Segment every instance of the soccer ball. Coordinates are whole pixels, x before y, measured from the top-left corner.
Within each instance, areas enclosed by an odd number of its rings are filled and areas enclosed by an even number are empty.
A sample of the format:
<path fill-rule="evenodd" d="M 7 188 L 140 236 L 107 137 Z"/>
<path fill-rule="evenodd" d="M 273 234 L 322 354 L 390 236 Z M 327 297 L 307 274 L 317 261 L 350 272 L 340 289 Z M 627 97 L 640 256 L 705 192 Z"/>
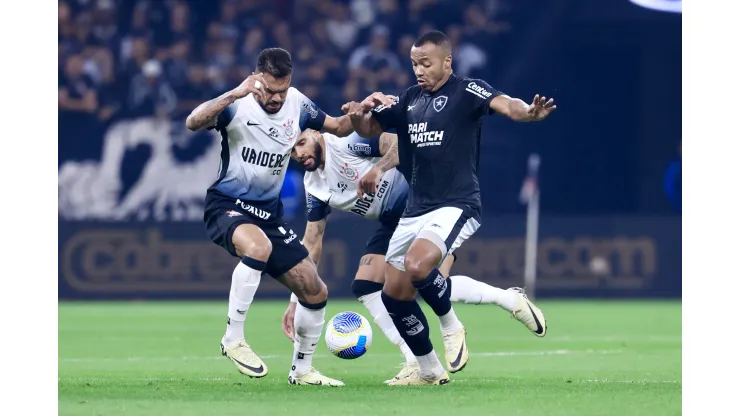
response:
<path fill-rule="evenodd" d="M 327 325 L 325 333 L 325 338 L 326 344 L 331 353 L 343 359 L 355 359 L 360 357 L 366 353 L 372 342 L 372 329 L 368 320 L 363 316 L 355 312 L 347 311 L 338 314 L 331 318 Z"/>

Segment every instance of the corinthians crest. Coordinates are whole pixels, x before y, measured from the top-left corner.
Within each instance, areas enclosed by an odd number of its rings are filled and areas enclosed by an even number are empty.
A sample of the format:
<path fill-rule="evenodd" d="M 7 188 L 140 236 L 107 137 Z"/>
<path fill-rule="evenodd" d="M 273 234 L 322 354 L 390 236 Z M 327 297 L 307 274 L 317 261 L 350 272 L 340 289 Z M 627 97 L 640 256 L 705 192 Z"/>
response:
<path fill-rule="evenodd" d="M 285 135 L 288 140 L 293 140 L 293 136 L 295 132 L 294 126 L 293 125 L 294 121 L 292 120 L 288 120 L 287 122 L 282 125 L 285 129 Z"/>
<path fill-rule="evenodd" d="M 359 172 L 355 168 L 351 166 L 347 163 L 344 163 L 343 165 L 339 167 L 339 173 L 351 181 L 355 181 L 359 176 Z"/>

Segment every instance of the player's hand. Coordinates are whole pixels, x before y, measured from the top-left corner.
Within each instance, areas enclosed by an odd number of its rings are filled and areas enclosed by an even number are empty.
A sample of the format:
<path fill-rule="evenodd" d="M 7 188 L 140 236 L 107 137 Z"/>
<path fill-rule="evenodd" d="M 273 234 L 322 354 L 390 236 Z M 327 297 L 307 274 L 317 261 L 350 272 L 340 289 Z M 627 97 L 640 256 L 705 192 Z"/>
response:
<path fill-rule="evenodd" d="M 265 95 L 265 88 L 268 86 L 261 72 L 257 74 L 254 73 L 248 77 L 237 87 L 232 90 L 237 98 L 242 98 L 246 96 L 250 93 L 253 93 L 258 100 L 262 100 Z"/>
<path fill-rule="evenodd" d="M 282 329 L 285 335 L 293 342 L 295 338 L 294 320 L 296 308 L 296 303 L 292 302 L 289 302 L 289 306 L 286 310 L 282 319 Z"/>
<path fill-rule="evenodd" d="M 376 193 L 377 185 L 380 181 L 383 173 L 381 169 L 377 167 L 373 167 L 370 171 L 361 178 L 358 183 L 357 194 L 358 198 L 362 198 L 364 193 L 369 195 Z"/>
<path fill-rule="evenodd" d="M 396 97 L 391 95 L 387 95 L 380 92 L 373 93 L 362 101 L 361 104 L 365 113 L 380 105 L 384 105 L 389 107 L 396 104 Z"/>
<path fill-rule="evenodd" d="M 350 116 L 354 115 L 358 115 L 362 110 L 361 104 L 355 101 L 351 101 L 349 102 L 344 104 L 341 108 L 342 111 L 346 114 L 350 115 Z"/>
<path fill-rule="evenodd" d="M 544 119 L 548 116 L 558 107 L 553 104 L 555 100 L 551 98 L 549 101 L 544 96 L 540 97 L 537 93 L 534 98 L 532 104 L 529 105 L 527 112 L 532 120 L 537 121 Z"/>

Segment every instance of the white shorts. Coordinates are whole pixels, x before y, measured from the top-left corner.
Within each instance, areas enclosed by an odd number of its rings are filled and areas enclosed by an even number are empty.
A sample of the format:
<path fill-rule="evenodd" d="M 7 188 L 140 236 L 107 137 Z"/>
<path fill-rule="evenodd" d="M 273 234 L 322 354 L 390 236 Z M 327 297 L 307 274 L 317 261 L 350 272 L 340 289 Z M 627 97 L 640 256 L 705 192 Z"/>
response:
<path fill-rule="evenodd" d="M 440 264 L 445 257 L 450 254 L 475 233 L 481 224 L 471 210 L 466 210 L 456 207 L 442 207 L 417 217 L 402 217 L 395 230 L 389 244 L 385 260 L 397 269 L 405 271 L 404 261 L 406 253 L 416 238 L 423 238 L 431 241 L 437 245 L 443 255 Z"/>

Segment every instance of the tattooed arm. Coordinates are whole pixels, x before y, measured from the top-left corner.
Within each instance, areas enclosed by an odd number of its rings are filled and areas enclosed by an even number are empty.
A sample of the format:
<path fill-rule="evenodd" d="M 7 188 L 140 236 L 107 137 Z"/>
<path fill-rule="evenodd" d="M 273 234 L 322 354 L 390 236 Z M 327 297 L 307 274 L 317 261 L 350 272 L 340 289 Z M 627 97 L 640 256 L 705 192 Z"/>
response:
<path fill-rule="evenodd" d="M 261 99 L 265 90 L 268 86 L 261 74 L 252 74 L 238 86 L 232 90 L 227 92 L 216 98 L 202 104 L 193 110 L 186 120 L 186 126 L 189 130 L 194 131 L 209 127 L 215 126 L 220 113 L 238 99 L 245 97 L 251 93 L 255 94 L 257 99 Z"/>
<path fill-rule="evenodd" d="M 358 198 L 362 198 L 364 193 L 370 195 L 375 193 L 377 185 L 384 173 L 393 168 L 399 165 L 398 148 L 398 139 L 396 134 L 388 133 L 381 133 L 379 140 L 379 153 L 383 156 L 369 172 L 364 175 L 358 182 L 357 194 Z"/>
<path fill-rule="evenodd" d="M 396 134 L 388 133 L 382 133 L 379 140 L 380 142 L 379 148 L 380 154 L 384 156 L 376 163 L 376 168 L 379 168 L 383 173 L 399 165 L 398 150 L 398 138 Z"/>
<path fill-rule="evenodd" d="M 318 221 L 308 221 L 302 242 L 308 251 L 311 258 L 318 268 L 319 261 L 321 257 L 323 244 L 323 238 L 325 231 L 328 217 L 326 217 Z"/>

